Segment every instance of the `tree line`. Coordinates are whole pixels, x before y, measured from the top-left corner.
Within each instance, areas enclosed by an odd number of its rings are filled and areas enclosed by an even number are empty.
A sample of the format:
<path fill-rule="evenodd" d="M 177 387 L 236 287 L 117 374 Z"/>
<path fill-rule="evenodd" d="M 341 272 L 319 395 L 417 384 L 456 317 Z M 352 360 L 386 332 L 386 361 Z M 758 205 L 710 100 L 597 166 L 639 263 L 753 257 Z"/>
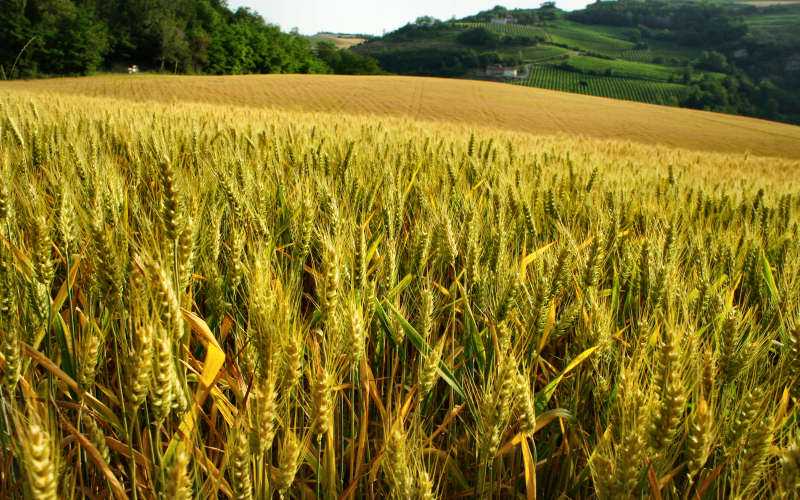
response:
<path fill-rule="evenodd" d="M 378 72 L 377 64 L 354 53 L 342 54 L 324 47 L 318 53 L 306 38 L 295 34 L 285 33 L 249 8 L 229 9 L 225 0 L 0 0 L 0 77 L 10 78 L 56 75 L 80 75 L 136 64 L 144 69 L 203 74 Z"/>

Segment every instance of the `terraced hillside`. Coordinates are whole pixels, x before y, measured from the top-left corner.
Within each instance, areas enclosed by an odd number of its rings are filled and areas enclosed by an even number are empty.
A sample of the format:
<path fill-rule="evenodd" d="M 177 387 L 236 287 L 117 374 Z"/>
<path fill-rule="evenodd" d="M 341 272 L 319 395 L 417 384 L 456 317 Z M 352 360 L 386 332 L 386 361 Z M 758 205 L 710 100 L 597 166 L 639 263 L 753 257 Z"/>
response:
<path fill-rule="evenodd" d="M 789 2 L 671 2 L 656 0 L 646 5 L 632 0 L 597 2 L 580 11 L 566 12 L 545 5 L 538 9 L 507 9 L 501 6 L 458 20 L 443 22 L 424 17 L 382 37 L 352 48 L 360 53 L 377 58 L 385 70 L 395 74 L 483 79 L 524 84 L 600 96 L 754 116 L 791 123 L 800 123 L 800 100 L 794 91 L 800 84 L 800 37 L 800 4 Z M 575 74 L 557 78 L 541 77 L 550 74 L 563 74 L 566 70 Z"/>

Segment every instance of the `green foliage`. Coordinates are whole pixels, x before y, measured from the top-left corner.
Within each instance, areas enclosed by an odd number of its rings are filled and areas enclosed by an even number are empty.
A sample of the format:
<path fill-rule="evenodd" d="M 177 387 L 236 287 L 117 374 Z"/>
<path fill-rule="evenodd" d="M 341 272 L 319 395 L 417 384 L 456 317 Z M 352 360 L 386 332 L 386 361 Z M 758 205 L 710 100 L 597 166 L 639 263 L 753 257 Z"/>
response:
<path fill-rule="evenodd" d="M 481 59 L 474 50 L 464 49 L 426 48 L 428 49 L 417 49 L 399 50 L 380 52 L 373 54 L 379 62 L 381 67 L 392 73 L 425 76 L 458 77 L 463 76 L 468 69 L 480 67 L 482 61 L 495 60 L 499 57 Z"/>
<path fill-rule="evenodd" d="M 513 17 L 517 23 L 525 25 L 537 23 L 541 20 L 545 20 L 552 19 L 560 15 L 560 11 L 547 7 L 543 4 L 541 9 L 508 9 L 502 6 L 496 6 L 490 10 L 482 11 L 475 15 L 466 17 L 461 20 L 464 22 L 489 23 L 493 18 L 503 18 L 507 16 Z"/>
<path fill-rule="evenodd" d="M 562 19 L 562 12 L 550 5 L 537 9 L 507 9 L 501 6 L 455 21 L 420 20 L 357 50 L 373 54 L 387 71 L 403 74 L 456 77 L 482 72 L 488 65 L 500 63 L 519 66 L 543 63 L 558 64 L 567 72 L 554 77 L 542 76 L 544 88 L 698 108 L 800 124 L 800 72 L 797 54 L 800 49 L 800 38 L 783 28 L 781 22 L 794 28 L 793 16 L 800 15 L 799 6 L 757 7 L 719 3 L 620 0 L 616 2 L 597 2 Z M 532 49 L 564 49 L 545 57 Z M 454 48 L 455 43 L 472 48 L 475 52 Z M 532 68 L 532 74 L 543 75 L 548 71 Z M 624 78 L 600 83 L 602 78 Z M 391 43 L 416 44 L 414 48 Z M 500 18 L 506 23 L 492 23 Z M 631 79 L 644 80 L 634 84 Z"/>
<path fill-rule="evenodd" d="M 553 66 L 543 65 L 541 66 L 532 66 L 530 74 L 523 84 L 534 87 L 628 100 L 657 104 L 678 105 L 687 93 L 688 89 L 685 85 L 666 83 L 636 79 L 585 74 Z"/>
<path fill-rule="evenodd" d="M 716 48 L 730 45 L 743 38 L 747 32 L 747 28 L 730 7 L 709 3 L 681 3 L 662 0 L 655 0 L 644 2 L 633 0 L 621 0 L 614 2 L 597 2 L 590 5 L 586 9 L 569 14 L 569 19 L 587 24 L 649 28 L 656 30 L 665 30 L 664 36 L 681 44 Z"/>
<path fill-rule="evenodd" d="M 319 42 L 317 45 L 317 55 L 336 74 L 366 75 L 373 74 L 378 74 L 382 72 L 377 60 L 372 57 L 360 55 L 349 50 L 344 49 L 338 50 L 333 42 Z"/>
<path fill-rule="evenodd" d="M 703 51 L 701 58 L 694 62 L 694 66 L 701 69 L 718 72 L 726 72 L 728 69 L 728 63 L 725 55 L 715 51 Z"/>
<path fill-rule="evenodd" d="M 656 81 L 671 81 L 679 78 L 681 74 L 679 69 L 653 64 L 615 60 L 608 60 L 591 57 L 580 56 L 569 58 L 565 64 L 572 70 L 595 75 L 605 74 L 611 72 L 615 76 L 644 79 Z"/>
<path fill-rule="evenodd" d="M 187 73 L 231 74 L 238 73 L 322 73 L 331 71 L 328 65 L 314 55 L 309 42 L 301 37 L 284 33 L 276 26 L 267 24 L 261 16 L 246 7 L 232 12 L 221 0 L 31 0 L 26 3 L 18 0 L 1 0 L 0 9 L 7 14 L 0 23 L 0 64 L 9 72 L 22 48 L 32 39 L 29 46 L 20 57 L 14 74 L 7 77 L 50 75 L 88 74 L 101 68 L 108 69 L 135 64 L 145 69 Z"/>
<path fill-rule="evenodd" d="M 546 41 L 542 30 L 532 27 L 513 24 L 467 23 L 460 23 L 459 26 L 467 26 L 471 28 L 459 34 L 456 40 L 460 43 L 467 45 L 492 49 L 496 49 L 500 46 L 512 47 L 517 46 L 533 46 L 540 42 Z"/>
<path fill-rule="evenodd" d="M 461 43 L 467 45 L 494 48 L 500 43 L 500 36 L 482 27 L 475 27 L 467 30 L 460 34 L 457 39 Z"/>
<path fill-rule="evenodd" d="M 0 26 L 0 64 L 10 72 L 14 66 L 15 72 L 6 76 L 32 76 L 39 72 L 54 74 L 85 74 L 98 68 L 109 48 L 108 38 L 105 27 L 95 21 L 91 5 L 73 2 L 69 0 L 43 0 L 24 2 L 17 0 L 3 0 L 0 5 L 5 17 Z"/>

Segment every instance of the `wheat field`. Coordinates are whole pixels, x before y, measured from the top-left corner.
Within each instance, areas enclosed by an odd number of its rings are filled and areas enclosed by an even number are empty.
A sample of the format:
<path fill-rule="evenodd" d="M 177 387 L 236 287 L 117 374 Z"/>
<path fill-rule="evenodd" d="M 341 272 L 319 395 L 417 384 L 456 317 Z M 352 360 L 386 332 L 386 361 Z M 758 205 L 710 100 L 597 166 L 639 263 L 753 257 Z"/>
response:
<path fill-rule="evenodd" d="M 736 153 L 800 159 L 800 127 L 744 117 L 595 97 L 506 84 L 466 80 L 391 76 L 291 75 L 197 76 L 142 75 L 108 75 L 86 78 L 64 78 L 44 80 L 0 82 L 0 92 L 17 91 L 108 97 L 139 101 L 214 103 L 221 105 L 364 115 L 365 119 L 392 117 L 490 127 L 539 135 L 568 135 L 715 152 Z"/>
<path fill-rule="evenodd" d="M 0 498 L 399 498 L 796 498 L 800 479 L 798 407 L 800 356 L 800 257 L 798 229 L 800 163 L 787 145 L 783 157 L 705 151 L 599 138 L 531 134 L 503 127 L 387 116 L 227 105 L 214 98 L 176 99 L 156 86 L 145 103 L 94 87 L 90 78 L 80 93 L 2 86 L 0 136 Z"/>

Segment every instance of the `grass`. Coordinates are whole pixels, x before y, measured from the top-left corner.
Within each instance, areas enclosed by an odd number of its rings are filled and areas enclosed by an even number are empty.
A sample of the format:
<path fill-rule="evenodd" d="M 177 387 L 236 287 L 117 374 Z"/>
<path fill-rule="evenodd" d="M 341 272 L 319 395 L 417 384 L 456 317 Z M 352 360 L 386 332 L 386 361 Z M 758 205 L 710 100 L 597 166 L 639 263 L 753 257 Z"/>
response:
<path fill-rule="evenodd" d="M 632 49 L 636 44 L 619 38 L 614 35 L 607 33 L 600 27 L 584 25 L 567 21 L 557 21 L 545 28 L 549 36 L 549 41 L 566 45 L 572 48 L 599 53 L 613 57 L 618 57 L 623 51 Z"/>
<path fill-rule="evenodd" d="M 514 36 L 545 37 L 546 35 L 545 31 L 542 27 L 528 25 L 514 24 L 484 23 L 458 23 L 455 25 L 472 28 L 479 27 L 484 28 L 492 32 L 504 35 Z"/>
<path fill-rule="evenodd" d="M 569 66 L 583 72 L 594 72 L 602 74 L 609 70 L 612 71 L 614 76 L 660 81 L 668 81 L 671 79 L 679 82 L 683 75 L 683 70 L 671 67 L 648 63 L 617 60 L 609 60 L 585 56 L 571 57 L 568 62 Z"/>
<path fill-rule="evenodd" d="M 687 87 L 683 85 L 657 82 L 626 78 L 588 75 L 582 74 L 552 66 L 543 65 L 532 67 L 530 74 L 524 82 L 526 86 L 597 96 L 656 104 L 668 104 L 676 101 L 687 91 Z"/>
<path fill-rule="evenodd" d="M 364 115 L 394 116 L 418 120 L 483 125 L 528 133 L 581 135 L 603 139 L 619 139 L 648 144 L 660 144 L 689 149 L 783 157 L 800 158 L 800 127 L 741 117 L 683 109 L 657 107 L 503 84 L 462 80 L 403 77 L 364 77 L 285 75 L 218 77 L 134 76 L 121 75 L 110 77 L 72 78 L 0 83 L 0 93 L 24 90 L 44 94 L 66 94 L 127 99 L 132 101 L 195 102 L 254 108 L 275 108 L 317 112 L 352 113 Z"/>
<path fill-rule="evenodd" d="M 263 88 L 283 82 L 295 89 L 304 78 L 158 78 L 63 80 L 2 86 L 0 126 L 0 494 L 3 498 L 383 498 L 634 497 L 706 498 L 791 496 L 799 483 L 797 395 L 800 352 L 799 160 L 715 153 L 566 135 L 547 137 L 460 121 L 433 122 L 393 116 L 296 109 L 265 107 Z M 349 81 L 365 100 L 369 81 L 409 85 L 412 79 L 304 79 L 329 89 Z M 562 95 L 604 109 L 637 110 L 630 104 Z"/>
<path fill-rule="evenodd" d="M 535 63 L 553 59 L 563 58 L 569 54 L 572 54 L 570 50 L 558 47 L 547 45 L 538 45 L 534 47 L 527 47 L 520 49 L 522 53 L 523 57 L 526 62 Z"/>
<path fill-rule="evenodd" d="M 627 50 L 620 53 L 620 59 L 650 63 L 656 58 L 661 58 L 662 64 L 674 67 L 683 67 L 685 63 L 701 56 L 701 50 L 689 47 L 683 47 L 659 40 L 647 40 L 648 49 L 637 49 Z"/>
<path fill-rule="evenodd" d="M 622 39 L 625 29 L 611 27 L 589 26 L 562 20 L 540 26 L 513 24 L 471 23 L 459 23 L 458 26 L 482 27 L 499 34 L 518 36 L 543 37 L 549 42 L 566 45 L 571 48 L 607 54 L 616 56 L 622 51 L 633 48 L 634 44 Z"/>
<path fill-rule="evenodd" d="M 800 12 L 789 13 L 770 15 L 764 15 L 748 16 L 744 19 L 747 24 L 762 25 L 771 25 L 797 24 L 800 20 Z"/>

